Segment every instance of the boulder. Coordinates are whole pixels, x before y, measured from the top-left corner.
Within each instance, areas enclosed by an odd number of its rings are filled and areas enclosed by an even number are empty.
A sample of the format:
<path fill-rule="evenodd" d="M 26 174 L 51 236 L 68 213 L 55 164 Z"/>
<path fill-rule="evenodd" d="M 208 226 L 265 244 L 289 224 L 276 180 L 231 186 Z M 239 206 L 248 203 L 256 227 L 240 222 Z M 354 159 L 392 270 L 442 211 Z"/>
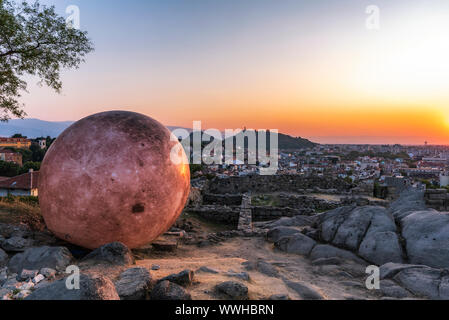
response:
<path fill-rule="evenodd" d="M 311 251 L 316 244 L 316 241 L 300 233 L 297 233 L 290 236 L 284 237 L 275 243 L 276 247 L 281 250 L 288 253 L 293 253 L 306 256 L 310 254 Z"/>
<path fill-rule="evenodd" d="M 323 300 L 324 296 L 314 288 L 308 285 L 302 283 L 291 281 L 285 281 L 288 287 L 292 289 L 297 292 L 300 297 L 305 300 Z"/>
<path fill-rule="evenodd" d="M 134 264 L 134 258 L 130 250 L 127 246 L 122 243 L 118 242 L 114 242 L 102 246 L 96 249 L 83 258 L 83 261 L 86 261 L 98 263 L 116 265 L 120 265 L 125 266 Z"/>
<path fill-rule="evenodd" d="M 7 280 L 8 279 L 7 268 L 4 268 L 0 269 L 0 287 L 4 286 L 3 285 Z"/>
<path fill-rule="evenodd" d="M 336 257 L 344 260 L 348 260 L 363 264 L 367 264 L 365 261 L 349 251 L 334 247 L 330 245 L 316 245 L 312 250 L 310 254 L 310 258 L 312 261 L 317 259 L 324 258 L 332 258 Z"/>
<path fill-rule="evenodd" d="M 384 232 L 372 232 L 367 234 L 361 244 L 359 249 L 358 254 L 365 259 L 377 265 L 381 265 L 390 262 L 399 263 L 403 263 L 403 251 L 400 245 L 398 237 L 396 233 L 389 231 Z"/>
<path fill-rule="evenodd" d="M 383 279 L 390 279 L 403 270 L 413 268 L 424 268 L 427 266 L 419 265 L 406 264 L 394 263 L 387 263 L 385 264 L 380 266 L 380 278 Z"/>
<path fill-rule="evenodd" d="M 0 250 L 0 268 L 6 265 L 8 260 L 8 256 L 5 251 L 4 252 L 1 248 Z"/>
<path fill-rule="evenodd" d="M 4 223 L 0 223 L 0 237 L 6 238 L 17 237 L 26 238 L 31 237 L 33 233 L 28 226 L 21 224 L 23 225 L 15 225 Z"/>
<path fill-rule="evenodd" d="M 300 233 L 300 230 L 294 227 L 290 227 L 280 226 L 279 227 L 275 227 L 271 229 L 267 232 L 267 240 L 274 243 L 280 240 L 281 238 L 295 234 Z"/>
<path fill-rule="evenodd" d="M 227 296 L 227 298 L 234 300 L 247 300 L 248 298 L 248 289 L 245 285 L 238 282 L 232 281 L 228 281 L 219 284 L 215 286 L 216 291 Z"/>
<path fill-rule="evenodd" d="M 279 219 L 268 224 L 267 227 L 271 229 L 272 228 L 282 226 L 297 226 L 295 227 L 312 226 L 314 222 L 314 221 L 313 217 L 308 216 L 298 215 L 299 216 L 289 217 L 283 217 Z"/>
<path fill-rule="evenodd" d="M 412 213 L 418 211 L 427 210 L 427 207 L 425 203 L 424 195 L 425 191 L 412 188 L 409 189 L 402 192 L 399 198 L 391 204 L 389 208 L 393 215 L 396 219 L 400 220 L 406 217 Z"/>
<path fill-rule="evenodd" d="M 177 274 L 172 274 L 161 279 L 159 282 L 165 281 L 169 281 L 173 283 L 175 283 L 181 286 L 187 287 L 187 286 L 191 285 L 194 278 L 194 272 L 188 269 L 186 269 Z"/>
<path fill-rule="evenodd" d="M 68 249 L 64 247 L 52 247 L 44 246 L 42 247 L 30 248 L 21 253 L 16 254 L 9 260 L 8 267 L 11 272 L 20 273 L 22 269 L 37 270 L 45 267 L 64 271 L 67 266 L 70 265 L 73 260 L 72 256 Z"/>
<path fill-rule="evenodd" d="M 131 268 L 126 270 L 120 274 L 118 280 L 114 282 L 117 292 L 121 299 L 122 300 L 143 300 L 146 298 L 151 285 L 151 277 L 150 272 L 145 268 L 137 267 L 135 268 Z"/>
<path fill-rule="evenodd" d="M 89 275 L 81 274 L 80 277 L 80 290 L 75 289 L 71 290 L 67 289 L 66 282 L 67 278 L 59 280 L 45 286 L 39 288 L 32 292 L 25 300 L 118 300 L 120 299 L 113 283 L 107 278 L 102 276 L 94 277 Z"/>
<path fill-rule="evenodd" d="M 413 296 L 410 292 L 400 286 L 393 281 L 391 280 L 381 280 L 380 285 L 380 289 L 383 295 L 387 297 L 397 298 L 401 299 L 404 298 L 408 298 Z"/>
<path fill-rule="evenodd" d="M 278 277 L 279 275 L 279 273 L 276 267 L 264 261 L 258 261 L 256 265 L 256 268 L 259 272 L 264 274 L 270 277 Z"/>
<path fill-rule="evenodd" d="M 422 211 L 414 211 L 401 220 L 402 228 L 402 236 L 406 242 L 406 249 L 410 263 L 415 264 L 422 264 L 436 268 L 449 268 L 449 213 L 442 213 L 432 209 Z"/>
<path fill-rule="evenodd" d="M 151 294 L 151 300 L 191 300 L 191 295 L 182 287 L 174 283 L 165 280 L 160 282 L 152 289 Z"/>
<path fill-rule="evenodd" d="M 399 272 L 393 279 L 400 285 L 406 289 L 414 294 L 419 296 L 423 296 L 432 299 L 439 299 L 440 297 L 439 290 L 441 274 L 440 270 L 427 267 L 423 267 L 421 268 L 411 268 L 405 269 Z"/>
<path fill-rule="evenodd" d="M 21 237 L 15 236 L 13 237 L 12 237 L 2 241 L 1 246 L 5 251 L 12 252 L 22 252 L 31 247 L 34 245 L 34 241 L 31 239 L 26 239 Z"/>

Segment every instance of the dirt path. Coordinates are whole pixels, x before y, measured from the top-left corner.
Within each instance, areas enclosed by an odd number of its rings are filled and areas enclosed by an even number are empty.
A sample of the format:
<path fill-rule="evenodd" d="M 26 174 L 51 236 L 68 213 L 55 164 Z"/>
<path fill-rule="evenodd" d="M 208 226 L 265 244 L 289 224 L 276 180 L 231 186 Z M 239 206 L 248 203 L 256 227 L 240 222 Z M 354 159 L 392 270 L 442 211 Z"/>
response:
<path fill-rule="evenodd" d="M 347 264 L 340 266 L 313 266 L 307 258 L 292 254 L 288 254 L 274 249 L 272 244 L 268 243 L 262 238 L 234 238 L 218 245 L 201 248 L 194 246 L 181 246 L 176 253 L 167 253 L 153 254 L 150 259 L 137 261 L 137 265 L 151 269 L 151 265 L 159 265 L 161 270 L 151 271 L 154 278 L 158 279 L 170 274 L 177 273 L 185 269 L 190 269 L 196 271 L 199 267 L 205 266 L 217 270 L 219 274 L 214 274 L 202 272 L 196 272 L 194 285 L 189 289 L 193 299 L 216 299 L 213 290 L 214 286 L 221 282 L 232 280 L 244 283 L 249 289 L 250 299 L 266 299 L 274 294 L 286 294 L 292 299 L 300 299 L 299 295 L 285 284 L 285 280 L 298 282 L 308 285 L 320 293 L 327 299 L 375 299 L 380 297 L 375 293 L 364 288 L 365 274 L 365 267 L 354 264 Z M 247 270 L 244 263 L 262 261 L 271 265 L 279 273 L 275 276 L 269 276 L 257 270 Z M 250 277 L 249 281 L 226 275 L 227 271 L 237 272 L 247 272 Z"/>

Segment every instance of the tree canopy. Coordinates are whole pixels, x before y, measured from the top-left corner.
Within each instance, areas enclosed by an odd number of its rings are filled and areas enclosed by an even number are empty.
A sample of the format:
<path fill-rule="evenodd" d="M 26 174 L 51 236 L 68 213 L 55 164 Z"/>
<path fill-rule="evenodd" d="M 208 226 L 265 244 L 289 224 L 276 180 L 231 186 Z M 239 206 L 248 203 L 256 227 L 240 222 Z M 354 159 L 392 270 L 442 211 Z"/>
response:
<path fill-rule="evenodd" d="M 26 75 L 36 76 L 40 79 L 39 84 L 45 84 L 59 93 L 62 87 L 60 76 L 61 69 L 78 68 L 87 54 L 93 50 L 93 44 L 87 36 L 87 32 L 70 27 L 62 16 L 57 15 L 53 6 L 49 7 L 42 5 L 37 1 L 31 4 L 26 2 L 16 3 L 10 0 L 0 0 L 0 121 L 5 121 L 13 117 L 25 117 L 23 105 L 18 101 L 22 91 L 26 90 L 28 84 L 22 79 Z"/>

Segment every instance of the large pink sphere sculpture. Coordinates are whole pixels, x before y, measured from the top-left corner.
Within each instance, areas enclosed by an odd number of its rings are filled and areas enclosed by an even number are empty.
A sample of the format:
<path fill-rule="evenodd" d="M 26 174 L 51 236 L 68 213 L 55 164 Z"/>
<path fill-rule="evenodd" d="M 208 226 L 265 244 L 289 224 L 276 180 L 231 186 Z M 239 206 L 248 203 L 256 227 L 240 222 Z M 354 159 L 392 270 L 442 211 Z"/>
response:
<path fill-rule="evenodd" d="M 136 113 L 120 111 L 113 111 L 96 114 L 78 121 L 62 133 L 49 149 L 41 166 L 39 181 L 39 200 L 43 216 L 48 228 L 58 237 L 76 245 L 92 249 L 111 242 L 119 241 L 131 248 L 142 246 L 155 239 L 171 227 L 183 210 L 190 190 L 190 175 L 186 157 L 179 143 L 163 125 L 149 117 Z M 178 154 L 173 158 L 173 150 Z"/>

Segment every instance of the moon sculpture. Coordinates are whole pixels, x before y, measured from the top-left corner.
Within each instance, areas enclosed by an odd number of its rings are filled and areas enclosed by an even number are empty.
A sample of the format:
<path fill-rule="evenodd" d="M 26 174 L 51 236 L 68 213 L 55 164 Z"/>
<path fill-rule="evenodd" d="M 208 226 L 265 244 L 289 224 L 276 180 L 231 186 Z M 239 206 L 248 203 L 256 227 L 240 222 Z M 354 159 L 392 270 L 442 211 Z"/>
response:
<path fill-rule="evenodd" d="M 182 212 L 190 192 L 190 173 L 187 158 L 179 142 L 163 125 L 153 119 L 141 114 L 122 111 L 112 111 L 92 115 L 77 122 L 64 131 L 50 147 L 41 166 L 39 181 L 39 202 L 46 225 L 56 236 L 69 242 L 87 248 L 94 249 L 108 243 L 120 241 L 132 249 L 149 243 L 169 229 Z"/>

